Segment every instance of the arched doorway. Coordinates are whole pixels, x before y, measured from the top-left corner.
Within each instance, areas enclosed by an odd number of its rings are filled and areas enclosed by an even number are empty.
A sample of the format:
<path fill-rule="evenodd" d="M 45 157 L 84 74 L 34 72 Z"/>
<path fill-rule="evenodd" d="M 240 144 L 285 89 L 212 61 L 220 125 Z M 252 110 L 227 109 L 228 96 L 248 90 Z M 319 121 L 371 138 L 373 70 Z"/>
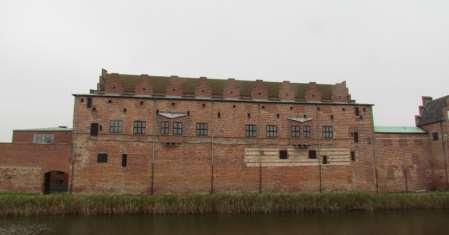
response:
<path fill-rule="evenodd" d="M 67 192 L 68 190 L 68 174 L 64 172 L 60 171 L 50 171 L 46 173 L 45 172 L 44 181 L 44 192 L 45 194 L 59 192 Z"/>

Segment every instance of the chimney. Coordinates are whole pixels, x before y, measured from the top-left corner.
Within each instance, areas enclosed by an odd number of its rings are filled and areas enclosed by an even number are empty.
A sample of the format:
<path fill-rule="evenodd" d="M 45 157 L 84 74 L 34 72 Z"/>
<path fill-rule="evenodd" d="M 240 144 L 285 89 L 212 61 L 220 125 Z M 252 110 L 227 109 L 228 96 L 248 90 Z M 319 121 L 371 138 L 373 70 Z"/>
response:
<path fill-rule="evenodd" d="M 433 101 L 433 98 L 429 96 L 423 96 L 422 99 L 422 103 L 424 107 L 428 105 L 429 103 Z"/>

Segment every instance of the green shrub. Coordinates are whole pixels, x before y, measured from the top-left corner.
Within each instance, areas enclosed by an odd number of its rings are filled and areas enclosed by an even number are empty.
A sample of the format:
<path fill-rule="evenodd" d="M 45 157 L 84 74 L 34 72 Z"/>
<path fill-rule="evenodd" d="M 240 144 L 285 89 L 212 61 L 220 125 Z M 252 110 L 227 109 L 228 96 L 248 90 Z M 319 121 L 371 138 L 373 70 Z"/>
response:
<path fill-rule="evenodd" d="M 449 193 L 444 192 L 422 193 L 390 193 L 381 194 L 354 192 L 347 193 L 230 193 L 146 196 L 106 195 L 87 195 L 53 194 L 48 195 L 28 194 L 6 193 L 0 194 L 0 216 L 63 215 L 109 215 L 132 214 L 223 214 L 297 213 L 320 212 L 368 211 L 403 210 L 428 209 L 449 209 Z"/>

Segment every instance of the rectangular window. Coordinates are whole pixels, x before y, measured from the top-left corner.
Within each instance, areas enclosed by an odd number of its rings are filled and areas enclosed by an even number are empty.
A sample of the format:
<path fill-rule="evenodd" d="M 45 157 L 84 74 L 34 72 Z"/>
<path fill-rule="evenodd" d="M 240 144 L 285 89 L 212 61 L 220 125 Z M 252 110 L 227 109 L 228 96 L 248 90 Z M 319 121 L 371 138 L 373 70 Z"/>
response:
<path fill-rule="evenodd" d="M 322 131 L 322 137 L 325 139 L 333 139 L 333 127 L 331 126 L 323 126 Z"/>
<path fill-rule="evenodd" d="M 354 132 L 352 133 L 353 137 L 353 142 L 355 143 L 359 143 L 359 133 L 358 132 Z"/>
<path fill-rule="evenodd" d="M 127 167 L 127 154 L 122 154 L 122 162 L 121 163 L 122 167 Z"/>
<path fill-rule="evenodd" d="M 199 136 L 207 136 L 208 134 L 208 123 L 196 123 L 196 135 Z"/>
<path fill-rule="evenodd" d="M 87 98 L 87 103 L 86 104 L 87 108 L 91 108 L 92 106 L 92 98 L 90 97 Z"/>
<path fill-rule="evenodd" d="M 356 156 L 355 151 L 351 151 L 351 161 L 355 161 L 356 160 Z"/>
<path fill-rule="evenodd" d="M 109 131 L 110 134 L 118 134 L 122 133 L 122 120 L 110 120 Z"/>
<path fill-rule="evenodd" d="M 107 153 L 99 153 L 97 156 L 97 163 L 107 163 L 108 157 Z"/>
<path fill-rule="evenodd" d="M 303 132 L 304 138 L 310 138 L 311 136 L 311 126 L 304 126 L 303 128 Z"/>
<path fill-rule="evenodd" d="M 98 136 L 99 128 L 99 124 L 97 123 L 91 123 L 90 130 L 90 135 L 93 136 Z"/>
<path fill-rule="evenodd" d="M 257 135 L 257 128 L 255 124 L 247 124 L 246 126 L 245 124 L 245 129 L 246 137 L 256 137 Z"/>
<path fill-rule="evenodd" d="M 137 120 L 133 122 L 133 135 L 144 135 L 145 133 L 146 125 L 146 121 L 143 121 Z"/>
<path fill-rule="evenodd" d="M 279 159 L 288 159 L 288 151 L 286 150 L 279 150 Z"/>
<path fill-rule="evenodd" d="M 182 136 L 183 132 L 183 123 L 181 122 L 174 122 L 173 125 L 173 135 L 178 136 Z"/>
<path fill-rule="evenodd" d="M 432 137 L 433 141 L 438 141 L 439 139 L 439 133 L 438 132 L 434 132 L 433 134 L 432 132 Z"/>
<path fill-rule="evenodd" d="M 317 155 L 316 150 L 309 150 L 308 154 L 308 158 L 311 159 L 316 159 L 317 157 Z"/>
<path fill-rule="evenodd" d="M 360 111 L 359 107 L 355 107 L 355 114 L 356 116 L 360 116 Z"/>
<path fill-rule="evenodd" d="M 269 137 L 277 137 L 277 126 L 273 125 L 267 125 L 266 128 L 266 136 Z"/>
<path fill-rule="evenodd" d="M 169 128 L 170 126 L 169 121 L 162 121 L 161 123 L 160 130 L 160 134 L 163 135 L 168 135 L 169 133 Z"/>
<path fill-rule="evenodd" d="M 328 157 L 326 156 L 322 156 L 322 164 L 328 164 Z"/>
<path fill-rule="evenodd" d="M 298 138 L 300 137 L 300 128 L 301 130 L 300 126 L 292 126 L 291 129 L 291 137 Z"/>
<path fill-rule="evenodd" d="M 33 143 L 36 144 L 50 144 L 54 143 L 54 134 L 34 134 L 33 137 Z"/>

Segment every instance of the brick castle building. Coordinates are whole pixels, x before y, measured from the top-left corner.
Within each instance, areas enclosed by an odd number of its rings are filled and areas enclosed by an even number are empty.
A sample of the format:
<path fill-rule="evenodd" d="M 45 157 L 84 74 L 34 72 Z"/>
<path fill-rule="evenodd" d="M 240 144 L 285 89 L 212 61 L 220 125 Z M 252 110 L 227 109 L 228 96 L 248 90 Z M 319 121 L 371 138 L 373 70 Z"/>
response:
<path fill-rule="evenodd" d="M 73 129 L 59 128 L 14 131 L 12 143 L 0 144 L 0 191 L 16 191 L 39 192 L 64 191 L 79 193 L 156 194 L 204 192 L 273 192 L 334 191 L 378 191 L 382 192 L 431 190 L 448 187 L 448 169 L 449 96 L 433 100 L 429 97 L 423 97 L 423 103 L 416 118 L 417 127 L 399 128 L 374 126 L 372 105 L 359 103 L 352 100 L 345 83 L 331 84 L 250 81 L 193 78 L 114 74 L 103 70 L 97 88 L 88 94 L 75 94 Z"/>

